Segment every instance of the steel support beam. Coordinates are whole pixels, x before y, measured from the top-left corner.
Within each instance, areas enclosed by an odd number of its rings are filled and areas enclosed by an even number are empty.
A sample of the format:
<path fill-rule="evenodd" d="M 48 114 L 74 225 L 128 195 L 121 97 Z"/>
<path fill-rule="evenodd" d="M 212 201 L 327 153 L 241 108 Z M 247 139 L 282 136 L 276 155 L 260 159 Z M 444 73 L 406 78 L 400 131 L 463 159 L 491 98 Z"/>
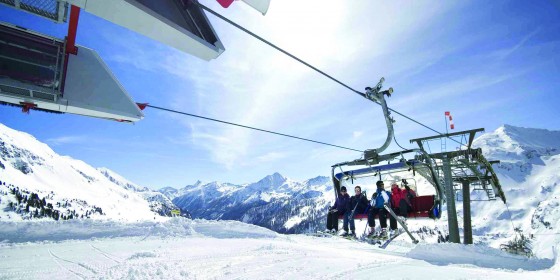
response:
<path fill-rule="evenodd" d="M 447 209 L 448 219 L 449 237 L 449 241 L 455 243 L 460 243 L 460 239 L 458 227 L 457 215 L 455 203 L 453 184 L 450 163 L 450 159 L 445 156 L 442 160 L 443 166 L 445 186 L 446 198 Z"/>
<path fill-rule="evenodd" d="M 471 213 L 471 208 L 470 201 L 471 203 L 470 194 L 470 183 L 468 180 L 464 180 L 463 182 L 462 180 L 463 202 L 463 210 L 464 232 L 464 244 L 473 244 L 472 234 Z"/>
<path fill-rule="evenodd" d="M 66 74 L 68 66 L 69 56 L 70 54 L 77 55 L 78 50 L 75 44 L 79 19 L 80 9 L 79 7 L 72 5 L 70 12 L 70 20 L 68 28 L 68 33 L 66 37 L 65 44 L 65 49 L 64 64 L 62 76 L 62 80 L 61 91 L 64 95 L 64 91 L 66 82 Z"/>

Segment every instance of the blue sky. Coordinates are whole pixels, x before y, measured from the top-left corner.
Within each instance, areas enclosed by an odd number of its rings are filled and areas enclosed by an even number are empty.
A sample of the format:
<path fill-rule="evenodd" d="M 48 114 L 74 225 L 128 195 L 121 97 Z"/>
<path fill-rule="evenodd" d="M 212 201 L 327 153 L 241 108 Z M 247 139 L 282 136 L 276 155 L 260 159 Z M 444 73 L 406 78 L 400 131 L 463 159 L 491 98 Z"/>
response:
<path fill-rule="evenodd" d="M 489 133 L 504 124 L 560 130 L 560 5 L 558 1 L 413 1 L 343 1 L 322 1 L 272 0 L 266 17 L 238 2 L 224 10 L 215 1 L 207 0 L 201 2 L 358 90 L 374 85 L 382 75 L 396 91 L 388 101 L 390 107 L 440 131 L 445 131 L 444 111 L 451 111 L 457 131 L 483 127 Z M 386 129 L 380 107 L 364 99 L 214 17 L 208 15 L 226 50 L 218 59 L 207 62 L 180 52 L 82 11 L 76 43 L 97 50 L 132 97 L 137 101 L 290 134 L 358 149 L 379 148 L 386 137 Z M 50 146 L 58 153 L 80 159 L 93 166 L 109 168 L 136 183 L 153 188 L 168 186 L 181 187 L 199 180 L 238 183 L 253 182 L 275 171 L 298 181 L 330 173 L 330 165 L 359 158 L 357 153 L 148 109 L 144 120 L 132 125 L 72 115 L 59 115 L 37 112 L 25 115 L 17 108 L 0 105 L 0 122 L 12 128 L 29 133 Z M 0 6 L 0 20 L 19 25 L 54 36 L 64 37 L 67 27 L 24 13 Z M 400 144 L 411 148 L 408 139 L 433 135 L 434 133 L 395 114 L 395 135 Z M 387 151 L 395 151 L 398 147 L 393 143 Z"/>

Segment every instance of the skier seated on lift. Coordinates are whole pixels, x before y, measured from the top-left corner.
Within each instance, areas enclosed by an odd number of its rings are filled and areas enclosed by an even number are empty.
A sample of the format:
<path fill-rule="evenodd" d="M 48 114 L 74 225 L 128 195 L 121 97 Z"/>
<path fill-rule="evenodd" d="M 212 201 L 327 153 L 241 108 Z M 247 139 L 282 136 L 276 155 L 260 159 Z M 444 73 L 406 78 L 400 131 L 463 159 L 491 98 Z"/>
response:
<path fill-rule="evenodd" d="M 362 194 L 360 186 L 355 186 L 355 195 L 351 197 L 348 206 L 347 210 L 344 216 L 343 222 L 344 232 L 343 236 L 346 236 L 350 235 L 355 236 L 355 227 L 354 218 L 357 213 L 363 213 L 368 205 L 368 201 L 365 195 Z M 350 222 L 350 226 L 351 234 L 348 233 L 348 225 Z"/>
<path fill-rule="evenodd" d="M 370 203 L 371 207 L 368 214 L 368 224 L 370 227 L 370 232 L 368 235 L 368 237 L 376 236 L 375 229 L 375 215 L 379 215 L 379 220 L 381 227 L 381 232 L 378 234 L 382 237 L 387 237 L 387 230 L 386 232 L 387 225 L 387 211 L 384 207 L 384 205 L 390 205 L 391 193 L 384 190 L 384 185 L 383 181 L 376 181 L 377 190 L 373 195 Z"/>
<path fill-rule="evenodd" d="M 330 207 L 327 215 L 327 232 L 331 232 L 336 233 L 338 230 L 338 216 L 342 214 L 343 216 L 347 210 L 350 201 L 350 197 L 347 193 L 347 190 L 345 186 L 342 186 L 339 194 L 336 200 L 334 206 Z"/>
<path fill-rule="evenodd" d="M 400 189 L 397 183 L 393 183 L 391 186 L 391 207 L 394 213 L 402 217 L 401 212 L 401 208 L 398 206 L 405 201 L 403 199 L 404 191 Z M 393 232 L 397 230 L 397 222 L 395 218 L 391 215 L 389 215 L 390 224 L 390 228 Z"/>
<path fill-rule="evenodd" d="M 398 205 L 399 209 L 399 212 L 400 216 L 404 217 L 408 217 L 408 213 L 412 211 L 412 199 L 417 196 L 417 195 L 414 190 L 413 190 L 408 186 L 408 182 L 404 179 L 403 178 L 402 182 L 404 185 L 404 190 L 401 189 L 401 199 Z"/>

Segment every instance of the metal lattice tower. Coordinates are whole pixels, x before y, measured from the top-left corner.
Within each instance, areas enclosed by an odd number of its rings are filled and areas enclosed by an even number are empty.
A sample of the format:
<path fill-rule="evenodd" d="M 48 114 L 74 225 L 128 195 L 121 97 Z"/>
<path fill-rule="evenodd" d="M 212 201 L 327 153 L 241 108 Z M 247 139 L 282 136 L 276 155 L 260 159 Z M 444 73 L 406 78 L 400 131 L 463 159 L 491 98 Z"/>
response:
<path fill-rule="evenodd" d="M 443 151 L 429 154 L 436 168 L 438 178 L 428 178 L 428 180 L 438 180 L 443 183 L 445 191 L 443 193 L 447 206 L 448 222 L 451 242 L 460 243 L 455 202 L 457 200 L 463 201 L 464 215 L 465 243 L 472 243 L 472 230 L 470 222 L 470 202 L 471 190 L 476 192 L 478 195 L 483 194 L 487 197 L 483 199 L 478 196 L 475 200 L 483 200 L 487 201 L 496 200 L 497 196 L 505 203 L 506 199 L 501 187 L 500 183 L 491 165 L 500 161 L 489 161 L 484 157 L 480 148 L 472 148 L 472 144 L 476 133 L 484 131 L 484 129 L 480 128 L 479 129 L 469 130 L 410 140 L 411 143 L 416 143 L 422 151 L 430 141 L 445 140 L 441 138 L 459 138 L 457 150 L 451 151 Z"/>

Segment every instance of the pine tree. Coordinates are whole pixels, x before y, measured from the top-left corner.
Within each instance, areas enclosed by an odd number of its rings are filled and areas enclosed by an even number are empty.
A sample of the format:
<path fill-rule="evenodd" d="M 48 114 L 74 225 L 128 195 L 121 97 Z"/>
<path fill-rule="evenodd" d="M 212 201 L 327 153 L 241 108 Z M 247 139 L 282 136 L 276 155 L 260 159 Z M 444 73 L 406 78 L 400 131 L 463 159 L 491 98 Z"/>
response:
<path fill-rule="evenodd" d="M 514 239 L 507 242 L 507 244 L 503 244 L 500 246 L 502 250 L 515 254 L 524 255 L 528 257 L 534 256 L 532 249 L 532 240 L 523 234 L 522 230 L 519 228 L 515 228 L 516 235 Z"/>

